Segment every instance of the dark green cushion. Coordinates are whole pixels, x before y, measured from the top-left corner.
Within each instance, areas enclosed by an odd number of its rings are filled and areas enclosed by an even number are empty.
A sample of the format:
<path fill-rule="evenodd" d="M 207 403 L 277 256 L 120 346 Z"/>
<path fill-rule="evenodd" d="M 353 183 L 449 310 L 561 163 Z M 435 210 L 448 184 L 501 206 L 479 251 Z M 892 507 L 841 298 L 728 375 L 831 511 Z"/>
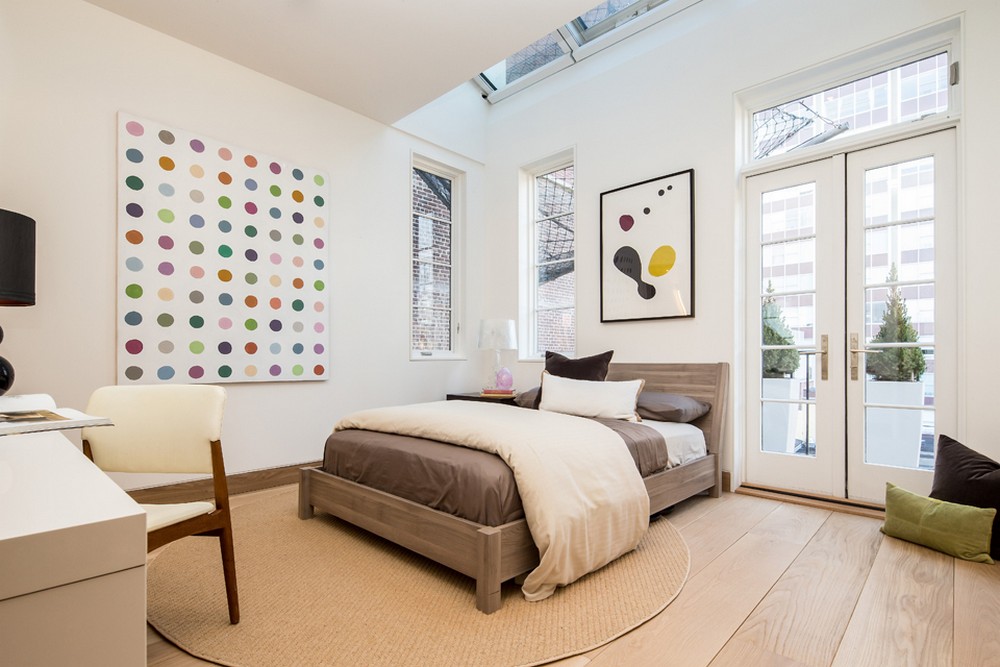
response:
<path fill-rule="evenodd" d="M 928 547 L 965 560 L 992 564 L 994 560 L 990 556 L 990 545 L 993 523 L 997 510 L 992 508 L 985 509 L 943 501 L 914 494 L 887 482 L 886 489 L 886 519 L 881 531 L 888 535 Z"/>

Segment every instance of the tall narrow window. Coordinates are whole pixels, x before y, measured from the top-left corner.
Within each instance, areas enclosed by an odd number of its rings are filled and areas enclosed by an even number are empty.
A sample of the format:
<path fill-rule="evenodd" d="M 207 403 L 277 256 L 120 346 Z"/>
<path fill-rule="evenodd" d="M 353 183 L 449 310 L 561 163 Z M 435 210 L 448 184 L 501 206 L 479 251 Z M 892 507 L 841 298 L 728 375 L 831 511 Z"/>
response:
<path fill-rule="evenodd" d="M 456 231 L 454 191 L 456 175 L 421 163 L 413 167 L 411 180 L 412 196 L 411 239 L 412 256 L 411 279 L 411 349 L 413 358 L 427 358 L 455 352 L 456 317 L 455 313 L 457 277 L 454 264 Z"/>
<path fill-rule="evenodd" d="M 548 168 L 532 177 L 529 235 L 532 254 L 530 265 L 532 287 L 528 354 L 533 357 L 542 356 L 547 349 L 569 355 L 575 354 L 576 333 L 575 320 L 575 213 L 574 204 L 575 172 L 573 163 L 563 163 L 556 168 Z"/>

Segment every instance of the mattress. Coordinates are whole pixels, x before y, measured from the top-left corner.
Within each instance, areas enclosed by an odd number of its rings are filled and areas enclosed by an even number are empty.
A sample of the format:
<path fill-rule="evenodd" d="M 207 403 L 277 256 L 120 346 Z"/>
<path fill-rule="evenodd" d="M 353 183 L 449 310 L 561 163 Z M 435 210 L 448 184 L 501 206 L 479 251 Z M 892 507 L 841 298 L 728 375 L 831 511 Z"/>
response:
<path fill-rule="evenodd" d="M 523 518 L 524 514 L 512 472 L 503 460 L 491 453 L 426 439 L 354 429 L 332 432 L 326 442 L 322 469 L 329 473 L 484 525 L 496 526 Z M 703 431 L 689 424 L 646 421 L 637 423 L 598 419 L 622 437 L 642 477 L 705 456 L 706 450 Z"/>
<path fill-rule="evenodd" d="M 666 467 L 670 468 L 685 464 L 708 455 L 704 432 L 700 429 L 688 423 L 666 422 L 647 420 L 643 420 L 642 424 L 657 430 L 665 439 L 668 461 Z"/>

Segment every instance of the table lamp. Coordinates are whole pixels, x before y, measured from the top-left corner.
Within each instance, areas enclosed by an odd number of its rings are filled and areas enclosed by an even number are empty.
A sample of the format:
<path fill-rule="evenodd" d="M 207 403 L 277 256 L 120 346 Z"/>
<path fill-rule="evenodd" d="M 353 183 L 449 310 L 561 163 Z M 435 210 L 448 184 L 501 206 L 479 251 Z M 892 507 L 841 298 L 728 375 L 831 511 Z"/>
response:
<path fill-rule="evenodd" d="M 0 209 L 0 306 L 29 306 L 35 304 L 35 221 L 21 214 Z M 0 395 L 6 393 L 12 386 L 14 379 L 14 369 L 6 359 L 0 356 Z M 3 339 L 3 331 L 0 327 L 0 343 Z"/>
<path fill-rule="evenodd" d="M 491 349 L 495 352 L 492 371 L 483 390 L 500 391 L 513 391 L 513 379 L 511 371 L 501 364 L 501 350 L 517 349 L 516 330 L 514 320 L 508 319 L 481 319 L 478 349 Z"/>

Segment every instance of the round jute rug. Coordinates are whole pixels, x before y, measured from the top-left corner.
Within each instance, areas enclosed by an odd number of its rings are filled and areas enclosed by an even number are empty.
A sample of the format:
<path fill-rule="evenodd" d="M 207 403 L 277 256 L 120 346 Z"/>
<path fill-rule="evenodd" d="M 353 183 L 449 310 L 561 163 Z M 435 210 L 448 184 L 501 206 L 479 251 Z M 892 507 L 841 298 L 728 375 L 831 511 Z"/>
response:
<path fill-rule="evenodd" d="M 654 521 L 637 549 L 538 603 L 525 602 L 516 584 L 504 584 L 502 609 L 488 616 L 476 610 L 474 581 L 323 513 L 305 522 L 296 517 L 296 489 L 291 490 L 233 510 L 241 617 L 239 625 L 229 625 L 217 539 L 187 538 L 165 548 L 148 565 L 148 621 L 167 638 L 192 655 L 225 665 L 247 667 L 352 665 L 432 666 L 487 666 L 540 664 L 599 647 L 653 617 L 674 599 L 687 577 L 690 559 L 687 545 L 676 529 L 665 519 Z"/>

